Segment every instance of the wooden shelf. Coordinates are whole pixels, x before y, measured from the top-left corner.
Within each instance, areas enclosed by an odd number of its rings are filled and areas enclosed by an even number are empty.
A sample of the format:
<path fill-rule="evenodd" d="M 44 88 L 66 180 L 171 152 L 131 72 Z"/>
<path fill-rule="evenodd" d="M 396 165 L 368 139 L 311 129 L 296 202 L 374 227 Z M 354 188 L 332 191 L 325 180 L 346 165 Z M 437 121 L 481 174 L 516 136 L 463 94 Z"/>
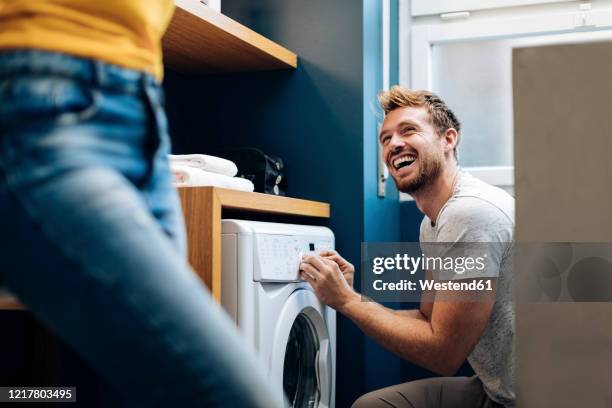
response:
<path fill-rule="evenodd" d="M 191 73 L 217 73 L 271 70 L 297 68 L 297 56 L 290 51 L 226 16 L 213 10 L 196 0 L 175 0 L 176 7 L 174 16 L 163 39 L 163 49 L 166 66 L 180 72 Z"/>
<path fill-rule="evenodd" d="M 250 212 L 257 212 L 312 217 L 329 218 L 330 214 L 330 206 L 326 203 L 259 193 L 251 193 L 219 188 L 207 187 L 214 190 L 218 196 L 222 207 Z"/>
<path fill-rule="evenodd" d="M 24 309 L 23 305 L 19 302 L 17 298 L 9 294 L 3 292 L 3 293 L 0 294 L 0 310 L 20 310 Z"/>
<path fill-rule="evenodd" d="M 258 193 L 251 193 L 212 187 L 186 187 L 179 190 L 186 222 L 189 247 L 189 262 L 200 278 L 209 288 L 217 301 L 221 300 L 221 217 L 223 208 L 238 210 L 246 212 L 271 213 L 283 215 L 291 215 L 309 217 L 330 218 L 330 206 L 326 203 L 270 195 Z"/>

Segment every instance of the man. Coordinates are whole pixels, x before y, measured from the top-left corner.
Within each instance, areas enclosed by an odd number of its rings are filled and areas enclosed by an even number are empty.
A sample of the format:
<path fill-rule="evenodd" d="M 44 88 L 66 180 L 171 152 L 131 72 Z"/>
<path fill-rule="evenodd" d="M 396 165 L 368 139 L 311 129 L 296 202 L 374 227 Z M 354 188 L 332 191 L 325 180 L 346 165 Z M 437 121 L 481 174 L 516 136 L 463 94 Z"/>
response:
<path fill-rule="evenodd" d="M 496 278 L 492 279 L 495 301 L 441 301 L 433 292 L 423 293 L 419 310 L 397 312 L 374 302 L 362 302 L 359 294 L 352 290 L 353 266 L 336 253 L 324 253 L 319 256 L 305 256 L 300 266 L 303 276 L 312 286 L 321 300 L 353 320 L 365 333 L 401 357 L 447 377 L 427 379 L 393 386 L 364 395 L 354 403 L 353 408 L 386 407 L 426 408 L 439 407 L 514 407 L 513 361 L 514 316 L 510 281 L 512 239 L 514 223 L 514 199 L 502 190 L 486 184 L 461 171 L 457 164 L 456 149 L 459 139 L 460 123 L 452 112 L 438 96 L 429 92 L 407 90 L 396 86 L 378 97 L 386 116 L 379 136 L 385 162 L 399 190 L 411 194 L 424 217 L 420 231 L 420 242 L 481 242 L 496 243 L 492 258 Z M 448 377 L 454 374 L 467 358 L 476 373 L 473 378 Z"/>

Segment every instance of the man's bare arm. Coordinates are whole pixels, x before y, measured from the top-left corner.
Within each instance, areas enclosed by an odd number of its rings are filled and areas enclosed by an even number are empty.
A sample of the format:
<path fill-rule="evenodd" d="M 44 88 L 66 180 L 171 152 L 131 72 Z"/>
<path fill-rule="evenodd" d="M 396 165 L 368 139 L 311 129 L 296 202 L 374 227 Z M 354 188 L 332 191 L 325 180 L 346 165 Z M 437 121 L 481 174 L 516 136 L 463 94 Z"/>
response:
<path fill-rule="evenodd" d="M 433 302 L 435 298 L 435 291 L 423 290 L 421 296 L 419 309 L 413 310 L 395 310 L 396 313 L 403 315 L 407 315 L 415 317 L 420 319 L 424 319 L 428 321 L 431 319 L 431 314 L 433 307 Z M 425 277 L 428 281 L 432 279 L 432 273 L 427 270 Z"/>
<path fill-rule="evenodd" d="M 337 264 L 333 261 L 307 254 L 300 265 L 301 274 L 311 285 L 322 301 L 350 318 L 368 335 L 401 357 L 441 374 L 450 375 L 456 371 L 476 345 L 489 318 L 493 305 L 492 301 L 443 301 L 423 302 L 432 298 L 432 292 L 425 293 L 422 299 L 422 310 L 402 313 L 392 310 L 374 302 L 362 301 L 361 296 L 350 287 Z M 452 295 L 456 299 L 470 299 L 475 294 L 467 292 L 456 292 Z M 494 299 L 494 294 L 489 293 L 487 299 Z"/>

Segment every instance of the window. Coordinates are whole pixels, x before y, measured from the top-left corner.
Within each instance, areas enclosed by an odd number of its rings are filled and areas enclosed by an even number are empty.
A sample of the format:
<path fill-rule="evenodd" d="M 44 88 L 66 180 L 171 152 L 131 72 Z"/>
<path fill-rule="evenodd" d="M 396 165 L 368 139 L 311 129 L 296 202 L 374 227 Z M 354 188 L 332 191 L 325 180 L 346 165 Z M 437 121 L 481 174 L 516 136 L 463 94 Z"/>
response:
<path fill-rule="evenodd" d="M 429 89 L 439 94 L 455 112 L 462 123 L 462 139 L 458 150 L 461 167 L 490 183 L 511 189 L 513 180 L 512 49 L 539 45 L 612 40 L 612 1 L 604 0 L 591 7 L 590 3 L 562 2 L 532 6 L 522 6 L 526 3 L 551 3 L 545 0 L 506 0 L 499 2 L 501 6 L 523 5 L 492 10 L 477 10 L 486 6 L 491 7 L 492 1 L 465 0 L 451 3 L 471 4 L 473 11 L 461 14 L 459 20 L 447 20 L 437 16 L 418 16 L 426 13 L 456 11 L 449 9 L 451 2 L 428 2 L 438 4 L 427 8 L 422 0 L 414 0 L 410 3 L 418 9 L 415 17 L 407 1 L 401 4 L 400 41 L 400 82 L 403 86 L 419 89 Z"/>

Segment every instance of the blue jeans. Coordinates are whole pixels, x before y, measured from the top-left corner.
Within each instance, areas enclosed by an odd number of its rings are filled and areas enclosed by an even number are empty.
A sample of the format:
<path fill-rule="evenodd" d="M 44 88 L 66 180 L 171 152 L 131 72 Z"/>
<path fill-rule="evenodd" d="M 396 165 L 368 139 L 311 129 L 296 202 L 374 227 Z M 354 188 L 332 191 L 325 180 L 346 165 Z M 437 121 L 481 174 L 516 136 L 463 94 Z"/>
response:
<path fill-rule="evenodd" d="M 24 50 L 0 54 L 0 274 L 5 283 L 32 312 L 92 364 L 114 386 L 128 406 L 191 407 L 281 407 L 282 390 L 270 387 L 251 350 L 243 344 L 235 327 L 218 306 L 185 261 L 184 227 L 177 194 L 171 183 L 166 155 L 170 150 L 161 87 L 146 74 L 90 60 L 44 51 Z"/>

